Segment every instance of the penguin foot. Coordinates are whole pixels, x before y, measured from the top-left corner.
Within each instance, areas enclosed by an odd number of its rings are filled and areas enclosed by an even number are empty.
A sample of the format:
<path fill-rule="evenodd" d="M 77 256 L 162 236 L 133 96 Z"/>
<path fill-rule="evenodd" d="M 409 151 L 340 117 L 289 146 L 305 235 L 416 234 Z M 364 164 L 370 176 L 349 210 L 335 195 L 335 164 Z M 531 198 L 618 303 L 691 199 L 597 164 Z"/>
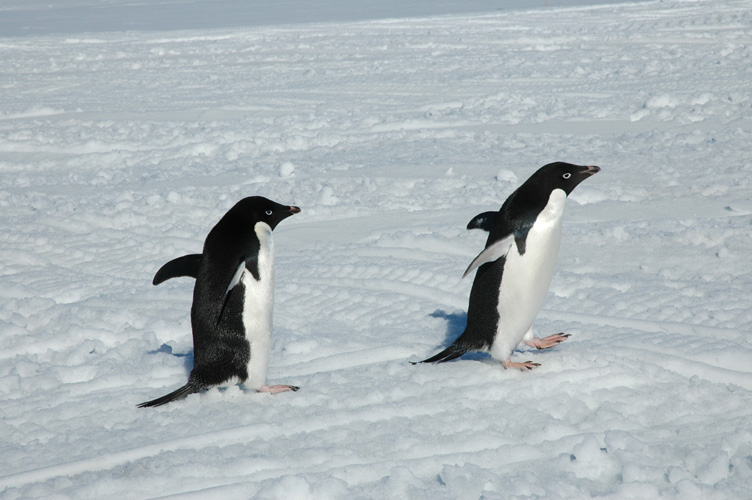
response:
<path fill-rule="evenodd" d="M 264 385 L 257 392 L 264 392 L 272 394 L 275 394 L 283 392 L 292 391 L 294 392 L 299 390 L 299 386 L 283 385 L 276 385 L 272 386 Z"/>
<path fill-rule="evenodd" d="M 534 347 L 540 350 L 543 349 L 547 349 L 555 346 L 566 340 L 567 338 L 571 336 L 570 334 L 558 333 L 544 338 L 540 338 L 536 337 L 529 341 L 525 341 L 525 344 L 531 347 Z"/>
<path fill-rule="evenodd" d="M 540 363 L 535 363 L 531 361 L 521 362 L 502 361 L 501 363 L 504 368 L 507 369 L 511 368 L 515 368 L 519 369 L 523 371 L 528 371 L 542 365 L 538 364 Z"/>

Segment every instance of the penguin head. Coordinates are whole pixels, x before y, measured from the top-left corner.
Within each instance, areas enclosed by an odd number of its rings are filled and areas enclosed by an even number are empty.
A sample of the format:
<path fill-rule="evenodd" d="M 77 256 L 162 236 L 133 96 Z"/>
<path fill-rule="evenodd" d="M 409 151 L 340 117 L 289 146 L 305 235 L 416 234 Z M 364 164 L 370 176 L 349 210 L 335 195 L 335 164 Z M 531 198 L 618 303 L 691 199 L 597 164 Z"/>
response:
<path fill-rule="evenodd" d="M 596 166 L 583 166 L 571 164 L 563 162 L 554 162 L 541 167 L 527 182 L 531 183 L 543 188 L 550 193 L 557 189 L 563 190 L 567 196 L 572 192 L 577 185 L 589 177 L 600 171 L 600 168 Z"/>
<path fill-rule="evenodd" d="M 254 196 L 245 198 L 238 202 L 231 210 L 233 212 L 238 212 L 245 218 L 251 219 L 254 223 L 263 222 L 269 225 L 272 230 L 284 219 L 301 211 L 301 209 L 295 206 L 286 206 L 275 202 L 260 196 Z"/>

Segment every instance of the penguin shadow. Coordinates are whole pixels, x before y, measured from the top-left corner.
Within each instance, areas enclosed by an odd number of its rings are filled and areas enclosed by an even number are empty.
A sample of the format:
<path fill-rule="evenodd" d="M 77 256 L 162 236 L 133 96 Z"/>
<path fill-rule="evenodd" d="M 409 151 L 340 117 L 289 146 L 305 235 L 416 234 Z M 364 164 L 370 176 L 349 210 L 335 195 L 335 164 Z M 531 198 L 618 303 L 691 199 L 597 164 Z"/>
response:
<path fill-rule="evenodd" d="M 179 353 L 173 352 L 173 348 L 167 344 L 163 344 L 157 349 L 152 351 L 148 351 L 148 354 L 158 354 L 163 353 L 171 355 L 179 358 L 183 358 L 184 364 L 187 372 L 190 373 L 193 368 L 194 362 L 194 354 L 193 350 L 186 353 Z"/>
<path fill-rule="evenodd" d="M 442 309 L 438 309 L 429 315 L 430 317 L 444 319 L 447 323 L 447 328 L 441 348 L 445 348 L 454 343 L 463 333 L 467 325 L 467 313 L 464 311 L 457 313 L 448 313 Z M 483 360 L 490 359 L 490 354 L 483 352 L 468 352 L 461 356 L 462 359 L 475 360 Z"/>
<path fill-rule="evenodd" d="M 147 352 L 153 355 L 163 353 L 179 358 L 183 358 L 184 363 L 187 375 L 188 374 L 189 376 L 194 366 L 194 350 L 184 353 L 179 353 L 173 352 L 173 348 L 166 344 L 162 344 L 158 349 Z M 220 386 L 215 388 L 222 393 L 228 390 L 230 386 Z M 247 392 L 246 388 L 241 382 L 235 385 L 237 385 L 242 391 Z M 208 389 L 204 389 L 197 392 L 204 393 Z"/>

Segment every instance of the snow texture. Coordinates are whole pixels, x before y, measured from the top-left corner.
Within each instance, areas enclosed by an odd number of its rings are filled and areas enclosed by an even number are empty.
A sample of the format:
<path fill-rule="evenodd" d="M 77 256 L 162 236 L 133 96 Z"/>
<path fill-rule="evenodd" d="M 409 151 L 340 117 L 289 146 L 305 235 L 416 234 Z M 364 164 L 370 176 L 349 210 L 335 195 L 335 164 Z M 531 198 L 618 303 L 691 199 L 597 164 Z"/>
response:
<path fill-rule="evenodd" d="M 752 2 L 748 0 L 674 0 L 543 7 L 543 1 L 523 8 L 415 17 L 391 1 L 357 19 L 341 18 L 234 26 L 193 19 L 196 30 L 173 29 L 168 0 L 143 7 L 148 27 L 87 27 L 85 14 L 104 19 L 98 8 L 136 12 L 140 3 L 66 0 L 57 12 L 45 2 L 15 0 L 2 7 L 20 28 L 0 35 L 0 498 L 442 499 L 749 498 L 752 487 L 752 97 Z M 193 363 L 189 320 L 193 280 L 182 278 L 151 286 L 153 272 L 173 257 L 198 252 L 208 231 L 237 200 L 257 194 L 304 210 L 275 229 L 277 295 L 268 382 L 301 385 L 299 393 L 259 394 L 235 386 L 210 390 L 155 410 L 135 406 L 184 385 Z M 459 277 L 485 243 L 485 233 L 464 229 L 475 214 L 494 209 L 539 166 L 555 160 L 598 165 L 604 170 L 575 189 L 565 209 L 562 247 L 552 285 L 535 327 L 539 336 L 564 331 L 573 336 L 553 350 L 514 352 L 513 361 L 532 360 L 543 365 L 530 373 L 506 370 L 484 353 L 439 365 L 411 365 L 448 345 L 463 329 L 471 280 Z M 66 9 L 75 14 L 59 33 L 36 21 Z M 281 20 L 289 3 L 263 4 Z"/>

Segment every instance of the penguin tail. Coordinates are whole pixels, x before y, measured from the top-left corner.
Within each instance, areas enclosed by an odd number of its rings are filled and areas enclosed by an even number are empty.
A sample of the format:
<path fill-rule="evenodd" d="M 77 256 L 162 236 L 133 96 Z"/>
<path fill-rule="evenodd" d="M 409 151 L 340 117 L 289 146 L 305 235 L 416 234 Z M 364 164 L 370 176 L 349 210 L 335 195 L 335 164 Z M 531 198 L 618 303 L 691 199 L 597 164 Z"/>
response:
<path fill-rule="evenodd" d="M 189 395 L 200 391 L 200 388 L 195 384 L 190 382 L 182 387 L 162 397 L 136 405 L 140 408 L 153 407 L 161 406 L 170 402 L 186 398 Z"/>
<path fill-rule="evenodd" d="M 469 347 L 463 342 L 455 342 L 443 351 L 435 355 L 420 362 L 421 363 L 447 362 L 460 357 L 466 353 L 475 350 L 475 349 Z"/>

